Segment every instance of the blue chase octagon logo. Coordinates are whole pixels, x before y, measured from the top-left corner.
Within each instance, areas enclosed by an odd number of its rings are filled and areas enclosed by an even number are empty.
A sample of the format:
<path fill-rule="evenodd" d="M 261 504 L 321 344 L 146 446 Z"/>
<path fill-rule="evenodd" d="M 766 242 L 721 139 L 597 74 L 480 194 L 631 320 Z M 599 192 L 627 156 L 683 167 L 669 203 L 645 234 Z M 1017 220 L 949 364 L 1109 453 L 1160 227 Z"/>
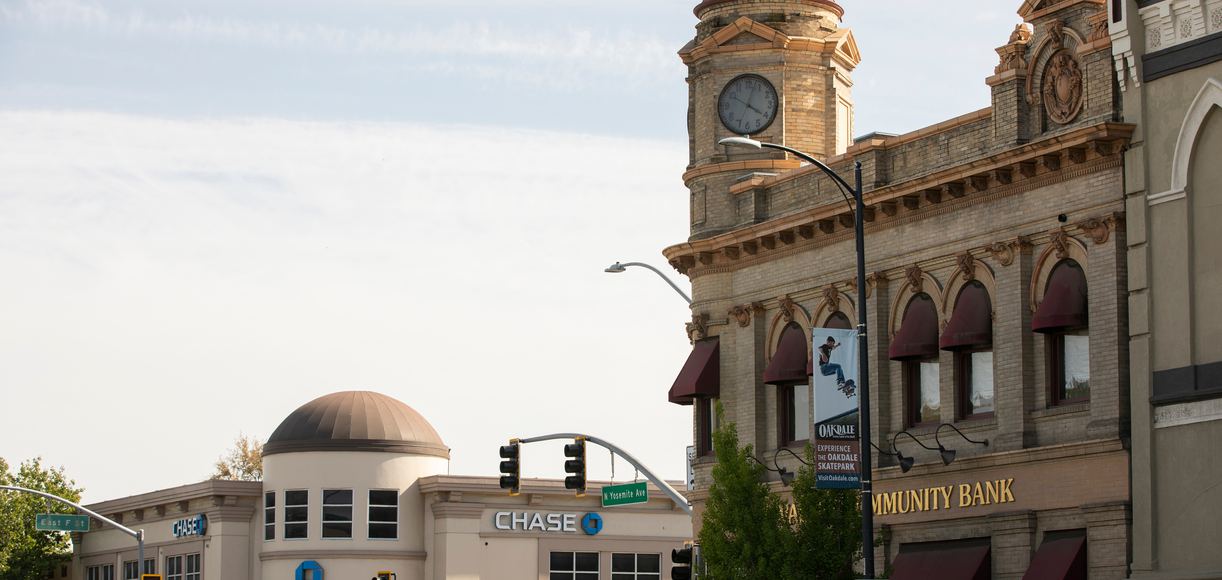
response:
<path fill-rule="evenodd" d="M 597 513 L 591 512 L 584 515 L 581 520 L 580 523 L 582 530 L 588 535 L 597 535 L 603 528 L 603 517 Z"/>

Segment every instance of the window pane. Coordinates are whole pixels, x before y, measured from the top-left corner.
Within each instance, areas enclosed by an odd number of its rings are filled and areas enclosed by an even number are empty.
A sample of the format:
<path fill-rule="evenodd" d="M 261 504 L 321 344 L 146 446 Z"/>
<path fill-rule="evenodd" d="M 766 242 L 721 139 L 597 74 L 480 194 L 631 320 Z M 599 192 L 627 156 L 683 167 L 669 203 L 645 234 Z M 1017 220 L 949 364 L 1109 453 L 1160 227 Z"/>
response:
<path fill-rule="evenodd" d="M 612 554 L 612 572 L 635 572 L 635 554 Z"/>
<path fill-rule="evenodd" d="M 1089 336 L 1083 334 L 1063 335 L 1064 354 L 1064 372 L 1061 399 L 1068 400 L 1089 398 Z"/>
<path fill-rule="evenodd" d="M 575 575 L 575 580 L 599 580 L 599 573 L 579 573 Z"/>
<path fill-rule="evenodd" d="M 144 574 L 156 574 L 156 561 L 153 559 L 146 559 L 144 563 Z"/>
<path fill-rule="evenodd" d="M 550 580 L 573 580 L 573 575 L 571 572 L 567 573 L 561 572 L 552 572 L 549 577 Z"/>
<path fill-rule="evenodd" d="M 186 573 L 196 573 L 200 571 L 200 554 L 192 554 L 187 556 L 186 563 Z"/>
<path fill-rule="evenodd" d="M 352 526 L 350 523 L 324 523 L 322 529 L 322 534 L 324 538 L 351 538 L 352 534 L 351 532 Z"/>
<path fill-rule="evenodd" d="M 398 492 L 391 490 L 371 490 L 369 493 L 369 505 L 381 505 L 398 506 Z"/>
<path fill-rule="evenodd" d="M 918 413 L 918 422 L 940 422 L 940 366 L 937 361 L 919 362 L 920 400 L 920 407 Z"/>
<path fill-rule="evenodd" d="M 339 504 L 352 505 L 352 490 L 323 490 L 323 504 Z"/>
<path fill-rule="evenodd" d="M 794 422 L 793 427 L 794 429 L 793 440 L 805 440 L 809 439 L 811 415 L 810 388 L 809 384 L 798 384 L 793 387 L 793 397 L 794 403 L 793 410 Z"/>
<path fill-rule="evenodd" d="M 611 577 L 612 580 L 636 580 L 635 575 L 630 573 L 613 573 Z"/>
<path fill-rule="evenodd" d="M 970 354 L 970 361 L 971 367 L 970 374 L 971 381 L 969 397 L 970 413 L 975 414 L 994 412 L 993 359 L 992 351 L 985 352 L 975 352 Z"/>
<path fill-rule="evenodd" d="M 656 573 L 660 572 L 660 555 L 656 554 L 638 554 L 638 572 L 645 572 Z"/>
<path fill-rule="evenodd" d="M 352 506 L 324 506 L 322 516 L 324 522 L 332 521 L 349 522 L 352 520 Z"/>
<path fill-rule="evenodd" d="M 599 554 L 596 552 L 592 553 L 577 553 L 576 555 L 575 570 L 581 572 L 597 572 L 599 569 Z"/>
<path fill-rule="evenodd" d="M 369 525 L 369 537 L 373 539 L 397 539 L 397 524 L 386 524 L 374 523 Z"/>
<path fill-rule="evenodd" d="M 369 508 L 369 521 L 385 521 L 392 524 L 398 522 L 398 508 Z"/>
<path fill-rule="evenodd" d="M 285 522 L 303 522 L 308 521 L 308 507 L 285 507 L 284 512 Z"/>
<path fill-rule="evenodd" d="M 570 552 L 550 552 L 550 571 L 573 571 L 574 554 Z"/>
<path fill-rule="evenodd" d="M 275 492 L 266 492 L 265 495 L 265 507 L 268 508 L 276 506 L 276 496 Z"/>
<path fill-rule="evenodd" d="M 285 505 L 308 505 L 308 491 L 302 490 L 295 491 L 285 491 Z"/>
<path fill-rule="evenodd" d="M 301 539 L 307 537 L 307 524 L 284 524 L 284 537 L 287 539 Z"/>

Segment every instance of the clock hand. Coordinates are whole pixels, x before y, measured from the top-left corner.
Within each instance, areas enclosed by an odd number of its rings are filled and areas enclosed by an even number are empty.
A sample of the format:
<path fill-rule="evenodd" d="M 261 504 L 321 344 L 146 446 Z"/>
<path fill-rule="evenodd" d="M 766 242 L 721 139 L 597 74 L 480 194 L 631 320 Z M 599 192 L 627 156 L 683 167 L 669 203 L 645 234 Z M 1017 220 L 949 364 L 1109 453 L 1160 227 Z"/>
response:
<path fill-rule="evenodd" d="M 737 100 L 748 108 L 752 110 L 761 115 L 764 115 L 763 111 L 761 111 L 753 106 L 748 101 L 744 101 L 735 97 L 735 100 Z"/>

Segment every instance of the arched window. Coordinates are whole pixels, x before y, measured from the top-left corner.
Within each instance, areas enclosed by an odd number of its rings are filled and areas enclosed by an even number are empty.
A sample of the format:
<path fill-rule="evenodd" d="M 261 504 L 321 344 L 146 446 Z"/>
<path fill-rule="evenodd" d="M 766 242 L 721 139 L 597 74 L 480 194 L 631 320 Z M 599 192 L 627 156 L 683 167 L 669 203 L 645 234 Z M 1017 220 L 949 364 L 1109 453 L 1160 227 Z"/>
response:
<path fill-rule="evenodd" d="M 955 352 L 955 384 L 958 407 L 958 417 L 963 418 L 991 415 L 994 411 L 992 320 L 991 302 L 986 288 L 979 281 L 971 281 L 964 285 L 957 296 L 953 313 L 939 340 L 940 349 Z"/>
<path fill-rule="evenodd" d="M 806 441 L 809 437 L 810 413 L 810 395 L 809 376 L 807 372 L 810 351 L 806 337 L 806 333 L 797 322 L 789 322 L 781 332 L 776 350 L 764 373 L 764 383 L 777 386 L 777 420 L 778 446 L 782 447 Z"/>
<path fill-rule="evenodd" d="M 903 363 L 903 385 L 905 392 L 905 420 L 907 426 L 936 423 L 940 422 L 940 376 L 938 338 L 938 320 L 936 307 L 931 297 L 925 293 L 918 293 L 910 299 L 905 309 L 900 329 L 892 341 L 889 350 L 889 358 Z"/>
<path fill-rule="evenodd" d="M 1032 330 L 1044 334 L 1046 338 L 1047 383 L 1049 387 L 1049 405 L 1089 401 L 1089 381 L 1090 369 L 1089 346 L 1089 332 L 1086 278 L 1082 268 L 1075 260 L 1065 259 L 1055 264 L 1048 279 L 1043 298 L 1032 320 Z"/>

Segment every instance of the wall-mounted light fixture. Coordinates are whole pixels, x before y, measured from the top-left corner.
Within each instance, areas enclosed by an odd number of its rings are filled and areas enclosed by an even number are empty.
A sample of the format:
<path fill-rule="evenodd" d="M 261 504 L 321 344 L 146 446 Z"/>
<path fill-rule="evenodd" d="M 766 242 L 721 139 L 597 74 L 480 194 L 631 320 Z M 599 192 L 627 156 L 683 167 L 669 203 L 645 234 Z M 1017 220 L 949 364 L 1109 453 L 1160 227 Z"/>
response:
<path fill-rule="evenodd" d="M 911 468 L 913 464 L 911 458 L 907 458 L 897 451 L 887 451 L 879 447 L 872 442 L 869 444 L 879 452 L 885 455 L 897 457 L 900 462 L 901 471 L 905 473 Z M 908 459 L 906 463 L 903 459 Z"/>
<path fill-rule="evenodd" d="M 974 440 L 968 437 L 954 425 L 949 423 L 943 423 L 936 428 L 935 435 L 935 440 L 937 443 L 939 452 L 945 465 L 949 465 L 955 459 L 957 452 L 953 449 L 947 449 L 940 441 L 939 436 L 940 432 L 944 427 L 948 427 L 958 433 L 962 438 L 971 443 L 981 445 L 988 446 L 989 443 L 987 438 L 981 441 Z"/>
<path fill-rule="evenodd" d="M 907 472 L 915 464 L 915 458 L 903 455 L 896 445 L 896 439 L 901 435 L 906 435 L 920 446 L 928 450 L 936 451 L 937 449 L 928 446 L 922 442 L 906 430 L 895 434 L 892 439 L 892 447 L 895 451 L 899 461 L 902 472 Z"/>

